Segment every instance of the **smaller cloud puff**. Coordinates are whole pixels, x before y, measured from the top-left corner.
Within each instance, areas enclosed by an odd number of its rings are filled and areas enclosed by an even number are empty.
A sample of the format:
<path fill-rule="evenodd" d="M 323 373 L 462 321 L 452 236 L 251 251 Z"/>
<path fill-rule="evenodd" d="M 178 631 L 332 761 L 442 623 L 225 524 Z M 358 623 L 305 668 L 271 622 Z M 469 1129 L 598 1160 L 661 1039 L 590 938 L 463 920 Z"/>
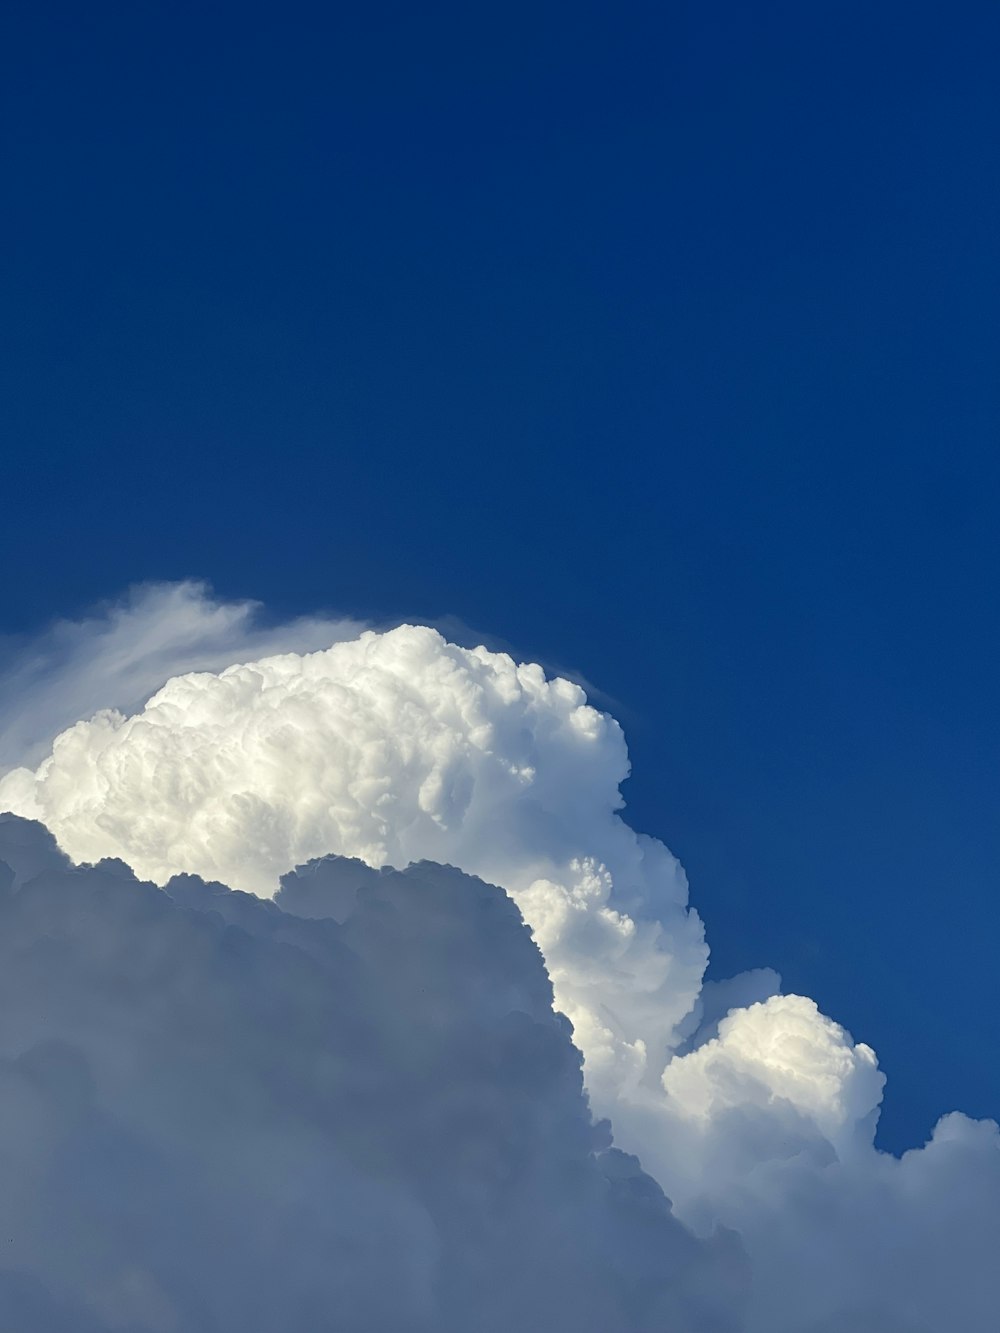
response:
<path fill-rule="evenodd" d="M 869 1145 L 885 1080 L 878 1068 L 874 1050 L 862 1043 L 854 1044 L 841 1026 L 822 1014 L 813 1000 L 797 995 L 777 995 L 731 1012 L 719 1023 L 717 1036 L 668 1065 L 661 1080 L 673 1106 L 684 1115 L 702 1123 L 735 1106 L 767 1108 L 780 1101 L 814 1121 L 820 1132 L 841 1151 L 847 1150 L 863 1125 Z"/>

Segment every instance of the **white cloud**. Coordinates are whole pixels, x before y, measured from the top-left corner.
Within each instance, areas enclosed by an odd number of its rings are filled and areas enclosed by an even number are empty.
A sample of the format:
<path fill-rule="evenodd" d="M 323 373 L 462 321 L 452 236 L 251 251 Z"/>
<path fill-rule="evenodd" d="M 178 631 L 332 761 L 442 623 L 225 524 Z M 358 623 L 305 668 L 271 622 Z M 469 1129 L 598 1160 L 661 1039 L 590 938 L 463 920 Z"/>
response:
<path fill-rule="evenodd" d="M 350 618 L 304 617 L 272 627 L 262 622 L 260 604 L 249 600 L 225 602 L 214 597 L 204 583 L 189 581 L 145 584 L 133 588 L 125 598 L 99 607 L 86 618 L 56 621 L 43 634 L 0 642 L 0 773 L 14 766 L 37 762 L 45 755 L 54 736 L 71 724 L 107 707 L 133 713 L 170 677 L 189 671 L 217 671 L 237 660 L 247 660 L 276 651 L 306 652 L 355 635 L 365 626 Z"/>
<path fill-rule="evenodd" d="M 884 1077 L 878 1069 L 875 1054 L 866 1044 L 854 1045 L 842 1027 L 820 1013 L 814 1001 L 798 995 L 776 995 L 762 1002 L 731 1010 L 719 1025 L 718 1035 L 688 1054 L 670 1062 L 661 1079 L 670 1100 L 682 1115 L 705 1122 L 730 1107 L 749 1106 L 768 1109 L 777 1101 L 784 1101 L 803 1115 L 810 1117 L 828 1140 L 842 1151 L 848 1151 L 861 1123 L 870 1123 L 881 1101 Z"/>
<path fill-rule="evenodd" d="M 284 870 L 331 851 L 381 867 L 427 858 L 456 865 L 506 888 L 535 930 L 561 1007 L 572 1019 L 595 1109 L 613 1117 L 618 1142 L 641 1154 L 690 1224 L 706 1233 L 720 1223 L 740 1230 L 755 1267 L 749 1333 L 993 1333 L 1000 1285 L 981 1256 L 1000 1219 L 1000 1153 L 993 1124 L 946 1117 L 926 1147 L 896 1160 L 872 1147 L 883 1082 L 874 1054 L 803 997 L 778 995 L 778 978 L 768 970 L 701 987 L 707 952 L 681 867 L 660 842 L 635 833 L 621 818 L 620 784 L 629 769 L 618 723 L 589 706 L 581 688 L 502 654 L 456 647 L 426 627 L 405 626 L 304 655 L 290 653 L 172 680 L 135 714 L 105 713 L 66 730 L 37 769 L 13 772 L 0 782 L 0 803 L 45 821 L 76 860 L 114 854 L 160 884 L 182 869 L 270 895 Z"/>

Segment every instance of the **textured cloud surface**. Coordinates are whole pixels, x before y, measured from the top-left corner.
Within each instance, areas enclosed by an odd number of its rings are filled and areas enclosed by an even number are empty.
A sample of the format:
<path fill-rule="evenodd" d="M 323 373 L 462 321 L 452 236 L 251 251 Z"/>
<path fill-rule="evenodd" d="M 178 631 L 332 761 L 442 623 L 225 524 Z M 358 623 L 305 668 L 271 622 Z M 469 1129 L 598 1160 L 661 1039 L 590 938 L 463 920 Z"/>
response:
<path fill-rule="evenodd" d="M 220 670 L 231 663 L 278 651 L 309 651 L 357 634 L 364 626 L 345 618 L 306 617 L 273 628 L 261 623 L 259 604 L 250 601 L 226 602 L 215 599 L 204 584 L 191 580 L 178 583 L 140 585 L 123 598 L 80 620 L 59 620 L 43 634 L 30 639 L 0 641 L 0 770 L 42 759 L 56 734 L 79 719 L 111 706 L 130 711 L 139 707 L 170 676 L 189 671 Z"/>
<path fill-rule="evenodd" d="M 556 1014 L 540 955 L 507 896 L 454 870 L 426 864 L 372 876 L 360 865 L 326 860 L 287 880 L 281 908 L 186 875 L 156 890 L 116 863 L 74 870 L 40 827 L 3 815 L 0 825 L 0 912 L 0 1305 L 3 1327 L 19 1333 L 231 1333 L 314 1333 L 325 1328 L 371 1333 L 684 1331 L 734 1333 L 747 1264 L 732 1235 L 699 1241 L 674 1219 L 661 1191 L 590 1117 L 567 1024 Z M 341 921 L 318 918 L 328 901 Z"/>
<path fill-rule="evenodd" d="M 36 771 L 15 770 L 0 782 L 0 804 L 45 822 L 76 861 L 116 855 L 157 884 L 188 871 L 269 897 L 292 866 L 330 852 L 358 858 L 370 869 L 323 861 L 295 878 L 296 912 L 310 916 L 315 892 L 325 915 L 351 912 L 359 876 L 424 859 L 446 862 L 507 889 L 531 926 L 550 972 L 557 1004 L 571 1018 L 595 1109 L 612 1118 L 617 1143 L 640 1154 L 687 1223 L 706 1238 L 721 1224 L 740 1232 L 753 1269 L 747 1333 L 993 1333 L 1000 1300 L 989 1244 L 1000 1228 L 1000 1152 L 994 1123 L 944 1118 L 927 1146 L 898 1159 L 874 1150 L 873 1136 L 884 1083 L 874 1054 L 804 997 L 779 995 L 780 981 L 769 969 L 702 986 L 707 951 L 681 868 L 660 842 L 637 834 L 622 821 L 619 785 L 629 769 L 624 739 L 615 721 L 590 707 L 580 687 L 496 653 L 458 648 L 428 628 L 406 626 L 301 656 L 293 653 L 171 680 L 133 716 L 107 711 L 64 732 Z"/>
<path fill-rule="evenodd" d="M 404 626 L 385 634 L 371 633 L 311 655 L 287 654 L 209 674 L 177 676 L 132 717 L 108 711 L 63 733 L 35 775 L 17 769 L 0 782 L 0 805 L 44 821 L 78 862 L 120 856 L 142 876 L 162 884 L 174 873 L 189 871 L 264 895 L 274 894 L 280 874 L 308 859 L 332 852 L 399 867 L 421 858 L 450 862 L 508 889 L 522 909 L 543 949 L 560 1006 L 574 1022 L 592 1089 L 635 1081 L 647 1070 L 646 1051 L 656 1052 L 658 1076 L 679 1024 L 696 1000 L 707 957 L 700 920 L 686 908 L 687 883 L 676 861 L 659 842 L 639 837 L 620 820 L 618 787 L 629 767 L 619 725 L 587 704 L 581 688 L 498 654 L 455 647 L 430 628 Z"/>

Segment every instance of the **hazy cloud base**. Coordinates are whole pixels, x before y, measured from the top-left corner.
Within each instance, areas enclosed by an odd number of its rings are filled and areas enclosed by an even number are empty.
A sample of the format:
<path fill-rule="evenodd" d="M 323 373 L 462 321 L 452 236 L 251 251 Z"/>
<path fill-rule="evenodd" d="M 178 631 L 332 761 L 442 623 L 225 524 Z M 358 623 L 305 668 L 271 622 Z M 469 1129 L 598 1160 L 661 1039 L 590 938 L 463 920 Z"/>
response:
<path fill-rule="evenodd" d="M 16 1333 L 100 1330 L 274 1333 L 506 1330 L 737 1330 L 747 1265 L 734 1236 L 699 1241 L 674 1219 L 659 1187 L 591 1120 L 567 1023 L 556 1014 L 540 955 L 506 894 L 453 870 L 426 864 L 372 876 L 356 863 L 326 860 L 288 878 L 279 907 L 186 875 L 158 891 L 116 862 L 74 869 L 40 826 L 2 815 L 0 826 L 0 1213 L 0 1310 Z M 332 909 L 342 921 L 295 916 L 298 901 L 313 915 Z"/>

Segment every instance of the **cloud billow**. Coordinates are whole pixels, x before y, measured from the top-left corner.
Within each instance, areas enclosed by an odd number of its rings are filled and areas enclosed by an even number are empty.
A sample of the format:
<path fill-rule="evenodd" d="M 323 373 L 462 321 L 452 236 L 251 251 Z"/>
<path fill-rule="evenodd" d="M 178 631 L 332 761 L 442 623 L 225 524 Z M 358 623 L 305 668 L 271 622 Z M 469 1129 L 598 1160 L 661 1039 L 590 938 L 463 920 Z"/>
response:
<path fill-rule="evenodd" d="M 74 869 L 39 825 L 0 818 L 0 860 L 10 866 L 0 897 L 0 1218 L 5 1245 L 0 1261 L 0 1302 L 19 1333 L 261 1330 L 458 1331 L 664 1329 L 735 1333 L 747 1273 L 735 1236 L 698 1240 L 675 1219 L 661 1191 L 632 1158 L 609 1147 L 607 1126 L 593 1122 L 583 1093 L 580 1058 L 558 1013 L 538 950 L 506 894 L 452 869 L 426 864 L 363 878 L 346 914 L 334 883 L 352 870 L 330 860 L 306 871 L 312 918 L 185 875 L 159 891 L 116 862 Z M 318 918 L 326 878 L 338 920 Z M 298 880 L 289 877 L 281 902 L 294 905 Z"/>
<path fill-rule="evenodd" d="M 356 959 L 365 948 L 351 937 L 358 901 L 380 901 L 395 868 L 426 860 L 447 863 L 506 889 L 531 928 L 551 979 L 556 1007 L 570 1017 L 594 1111 L 612 1120 L 616 1144 L 636 1154 L 673 1201 L 674 1213 L 708 1246 L 737 1231 L 753 1274 L 742 1325 L 746 1333 L 994 1333 L 1000 1290 L 990 1242 L 1000 1230 L 1000 1146 L 994 1122 L 944 1116 L 926 1145 L 897 1158 L 874 1149 L 874 1134 L 884 1083 L 875 1054 L 804 996 L 781 995 L 779 977 L 767 967 L 723 982 L 703 983 L 708 948 L 680 866 L 660 842 L 633 831 L 621 816 L 620 784 L 628 772 L 628 755 L 618 723 L 589 706 L 582 688 L 501 653 L 457 647 L 426 626 L 402 626 L 388 633 L 367 633 L 316 652 L 291 651 L 253 660 L 252 641 L 227 643 L 233 666 L 169 679 L 140 710 L 104 711 L 64 731 L 38 766 L 15 769 L 0 780 L 0 805 L 45 822 L 74 861 L 118 857 L 180 902 L 209 893 L 215 913 L 252 935 L 284 943 L 295 920 L 295 947 L 309 956 L 332 929 Z M 430 948 L 449 998 L 432 989 L 442 1013 L 471 993 L 483 1007 L 538 1015 L 552 1007 L 547 987 L 525 1006 L 523 970 L 486 928 L 469 967 L 465 919 L 438 912 L 426 891 L 409 923 L 422 947 L 395 960 L 402 976 L 383 975 L 385 998 L 404 983 L 415 996 Z M 431 1055 L 420 1043 L 385 1048 L 384 1061 L 400 1075 L 409 1060 L 425 1068 Z M 656 1328 L 699 1327 L 702 1308 L 664 1315 Z M 224 881 L 260 897 L 206 889 L 184 875 Z M 610 1161 L 649 1199 L 625 1159 L 601 1157 L 606 1188 Z M 739 1265 L 729 1255 L 719 1290 L 737 1291 Z M 435 953 L 423 917 L 452 947 Z M 305 941 L 303 920 L 325 918 L 320 934 Z M 643 1255 L 651 1233 L 643 1232 L 628 1252 Z M 652 1251 L 678 1254 L 675 1243 L 655 1240 Z M 559 1065 L 555 1045 L 532 1048 Z M 545 1242 L 558 1254 L 560 1230 L 563 1222 Z M 736 1317 L 727 1296 L 720 1319 Z M 645 1291 L 645 1275 L 626 1284 Z"/>

